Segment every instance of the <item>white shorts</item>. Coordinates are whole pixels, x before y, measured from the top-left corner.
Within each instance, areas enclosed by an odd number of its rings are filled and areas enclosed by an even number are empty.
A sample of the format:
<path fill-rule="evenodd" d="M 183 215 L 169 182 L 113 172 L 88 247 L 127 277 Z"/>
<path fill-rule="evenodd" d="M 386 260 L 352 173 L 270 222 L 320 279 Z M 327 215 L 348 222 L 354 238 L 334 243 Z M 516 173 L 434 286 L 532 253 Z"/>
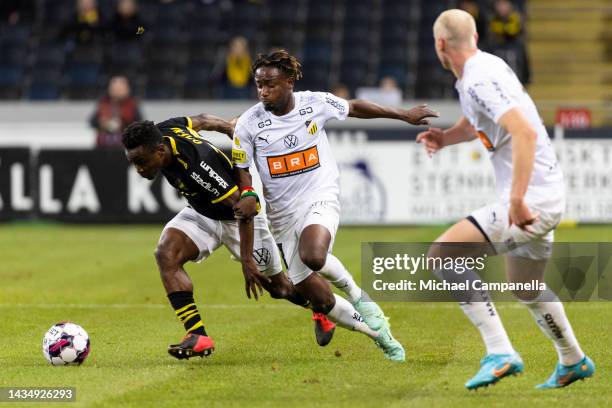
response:
<path fill-rule="evenodd" d="M 555 211 L 551 212 L 540 206 L 528 204 L 530 211 L 540 213 L 537 221 L 531 225 L 532 232 L 525 231 L 515 225 L 509 226 L 508 213 L 510 204 L 499 202 L 481 208 L 475 211 L 467 218 L 475 224 L 493 245 L 498 254 L 506 253 L 511 256 L 517 256 L 537 260 L 548 259 L 552 253 L 552 244 L 554 240 L 554 230 L 561 220 L 562 213 Z"/>
<path fill-rule="evenodd" d="M 338 201 L 319 201 L 305 207 L 293 221 L 293 223 L 280 230 L 274 230 L 274 236 L 281 253 L 281 256 L 287 268 L 287 275 L 290 281 L 294 284 L 298 284 L 307 278 L 313 271 L 304 264 L 300 258 L 298 249 L 300 237 L 303 230 L 310 225 L 316 224 L 324 226 L 331 233 L 331 241 L 327 252 L 331 252 L 339 223 L 340 207 Z"/>
<path fill-rule="evenodd" d="M 199 254 L 195 262 L 200 262 L 210 256 L 212 252 L 223 244 L 228 249 L 235 259 L 240 260 L 240 247 L 239 224 L 238 220 L 214 220 L 200 214 L 190 207 L 186 207 L 164 226 L 164 231 L 168 228 L 178 229 L 187 235 L 195 244 L 199 250 Z M 269 230 L 265 215 L 259 214 L 254 219 L 254 235 L 253 256 L 261 272 L 268 276 L 272 276 L 282 271 L 282 267 L 276 244 Z"/>

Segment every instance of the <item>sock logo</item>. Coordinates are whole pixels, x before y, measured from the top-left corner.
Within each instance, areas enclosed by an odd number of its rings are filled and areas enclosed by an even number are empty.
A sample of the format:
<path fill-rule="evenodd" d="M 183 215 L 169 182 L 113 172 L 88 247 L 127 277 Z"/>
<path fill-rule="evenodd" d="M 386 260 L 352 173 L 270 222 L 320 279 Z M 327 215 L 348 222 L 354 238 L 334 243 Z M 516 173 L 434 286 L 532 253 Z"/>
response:
<path fill-rule="evenodd" d="M 564 337 L 561 330 L 554 320 L 554 319 L 551 314 L 546 314 L 542 317 L 544 317 L 545 321 L 548 326 L 558 339 L 563 339 Z"/>
<path fill-rule="evenodd" d="M 487 302 L 487 308 L 490 316 L 494 316 L 496 315 L 495 310 L 492 303 L 491 302 Z"/>
<path fill-rule="evenodd" d="M 364 321 L 361 315 L 357 312 L 355 312 L 352 317 L 353 317 L 353 319 L 359 322 L 363 322 Z"/>
<path fill-rule="evenodd" d="M 486 306 L 489 314 L 490 316 L 494 316 L 496 315 L 494 306 L 490 300 L 490 298 L 488 292 L 483 290 L 484 291 L 480 291 L 481 297 L 482 295 L 482 300 L 486 302 Z"/>

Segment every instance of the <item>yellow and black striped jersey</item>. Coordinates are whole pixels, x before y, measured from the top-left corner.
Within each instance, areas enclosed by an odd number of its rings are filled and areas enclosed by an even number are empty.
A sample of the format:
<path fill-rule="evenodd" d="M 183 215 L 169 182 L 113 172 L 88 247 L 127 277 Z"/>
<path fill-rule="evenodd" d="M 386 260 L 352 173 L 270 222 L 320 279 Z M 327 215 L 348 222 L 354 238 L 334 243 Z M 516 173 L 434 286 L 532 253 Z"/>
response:
<path fill-rule="evenodd" d="M 232 164 L 228 157 L 219 149 L 196 132 L 192 127 L 191 119 L 187 117 L 177 117 L 156 124 L 162 135 L 166 144 L 170 147 L 174 159 L 170 165 L 163 169 L 162 173 L 171 185 L 181 192 L 186 198 L 190 206 L 198 212 L 206 217 L 218 220 L 229 220 L 234 219 L 232 208 L 221 202 L 238 189 L 232 177 Z"/>

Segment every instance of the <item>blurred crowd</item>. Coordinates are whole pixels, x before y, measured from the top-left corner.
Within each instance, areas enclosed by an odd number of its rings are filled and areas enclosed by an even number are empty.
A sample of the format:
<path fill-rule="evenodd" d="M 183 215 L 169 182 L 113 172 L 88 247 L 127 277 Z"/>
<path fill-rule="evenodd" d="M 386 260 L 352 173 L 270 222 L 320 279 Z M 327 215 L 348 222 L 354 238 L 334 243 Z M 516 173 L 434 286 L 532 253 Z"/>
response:
<path fill-rule="evenodd" d="M 529 62 L 525 44 L 525 26 L 523 10 L 519 9 L 517 5 L 510 0 L 496 0 L 491 3 L 474 0 L 459 0 L 458 7 L 470 13 L 475 18 L 479 39 L 479 47 L 504 59 L 513 69 L 523 84 L 528 84 L 530 80 Z"/>
<path fill-rule="evenodd" d="M 524 0 L 442 0 L 438 2 L 423 0 L 309 0 L 307 10 L 298 7 L 302 2 L 290 0 L 1 0 L 0 5 L 0 99 L 96 99 L 117 76 L 123 77 L 135 96 L 151 99 L 251 99 L 255 97 L 249 65 L 256 54 L 277 45 L 287 48 L 302 60 L 305 74 L 301 86 L 315 89 L 326 89 L 346 98 L 365 95 L 384 102 L 398 103 L 404 98 L 453 97 L 452 79 L 438 68 L 431 36 L 431 19 L 444 9 L 452 7 L 462 8 L 474 16 L 480 38 L 480 47 L 505 59 L 524 83 L 529 83 L 530 74 L 525 42 Z M 377 4 L 384 6 L 378 28 L 371 28 L 374 16 L 370 8 Z M 342 38 L 335 26 L 336 21 L 343 21 Z"/>

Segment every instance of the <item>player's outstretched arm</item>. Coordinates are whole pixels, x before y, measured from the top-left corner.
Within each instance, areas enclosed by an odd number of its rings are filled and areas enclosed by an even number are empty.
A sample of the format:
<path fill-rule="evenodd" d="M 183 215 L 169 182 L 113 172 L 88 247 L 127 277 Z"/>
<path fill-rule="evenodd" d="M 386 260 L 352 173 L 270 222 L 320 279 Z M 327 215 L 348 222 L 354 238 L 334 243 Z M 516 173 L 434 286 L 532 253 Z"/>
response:
<path fill-rule="evenodd" d="M 524 199 L 533 170 L 534 165 L 537 137 L 537 133 L 528 121 L 524 114 L 517 108 L 512 108 L 499 118 L 499 124 L 511 135 L 512 151 L 512 163 L 513 167 L 512 182 L 510 196 L 509 220 L 510 225 L 515 224 L 522 229 L 529 230 L 528 226 L 532 224 L 537 220 L 538 214 L 532 214 L 525 203 Z"/>
<path fill-rule="evenodd" d="M 417 135 L 416 142 L 423 144 L 429 156 L 431 156 L 444 147 L 447 146 L 473 140 L 477 137 L 477 133 L 465 117 L 461 117 L 454 126 L 448 129 L 444 130 L 437 128 L 431 128 L 426 131 L 422 132 Z"/>
<path fill-rule="evenodd" d="M 429 125 L 430 121 L 426 118 L 439 117 L 439 113 L 427 107 L 427 105 L 420 105 L 410 109 L 398 108 L 380 105 L 372 102 L 360 99 L 348 100 L 349 106 L 349 112 L 348 116 L 365 119 L 381 118 L 385 118 L 401 120 L 414 125 Z"/>
<path fill-rule="evenodd" d="M 234 125 L 217 116 L 203 113 L 195 116 L 190 116 L 192 123 L 192 128 L 196 131 L 204 130 L 209 131 L 214 131 L 226 134 L 231 140 L 234 129 Z"/>

